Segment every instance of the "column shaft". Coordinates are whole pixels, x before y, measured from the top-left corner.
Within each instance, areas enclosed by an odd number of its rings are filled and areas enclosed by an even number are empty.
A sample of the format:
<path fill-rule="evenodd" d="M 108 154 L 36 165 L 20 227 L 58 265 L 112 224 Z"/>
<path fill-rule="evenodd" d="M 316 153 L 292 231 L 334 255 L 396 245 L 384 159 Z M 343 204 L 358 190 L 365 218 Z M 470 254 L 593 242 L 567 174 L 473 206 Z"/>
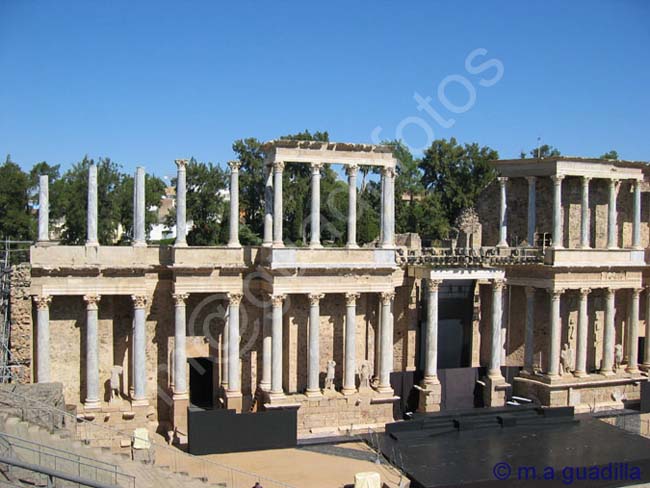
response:
<path fill-rule="evenodd" d="M 50 295 L 34 296 L 37 309 L 37 355 L 36 359 L 37 365 L 35 380 L 38 383 L 48 383 L 51 381 L 50 356 L 50 337 L 49 314 L 49 308 L 52 298 Z"/>
<path fill-rule="evenodd" d="M 260 384 L 260 388 L 264 391 L 270 391 L 271 387 L 272 350 L 271 321 L 271 308 L 269 303 L 267 302 L 264 307 L 263 312 L 263 328 L 262 351 L 262 376 Z"/>
<path fill-rule="evenodd" d="M 87 238 L 86 245 L 93 246 L 98 245 L 98 208 L 97 181 L 98 177 L 97 172 L 97 166 L 94 164 L 90 164 L 88 170 L 87 220 Z"/>
<path fill-rule="evenodd" d="M 146 403 L 146 346 L 145 315 L 146 297 L 135 295 L 132 297 L 134 304 L 133 340 L 134 386 L 134 394 L 133 403 L 138 403 L 142 404 Z"/>
<path fill-rule="evenodd" d="M 563 248 L 563 232 L 562 209 L 562 181 L 564 177 L 563 175 L 555 175 L 551 177 L 553 181 L 553 247 L 559 249 Z"/>
<path fill-rule="evenodd" d="M 97 408 L 100 404 L 100 396 L 98 346 L 98 306 L 100 297 L 96 295 L 85 295 L 84 299 L 86 303 L 86 391 L 85 408 Z"/>
<path fill-rule="evenodd" d="M 533 366 L 534 352 L 534 334 L 535 312 L 535 288 L 531 287 L 525 287 L 526 303 L 526 314 L 525 337 L 524 362 L 524 370 L 530 373 L 534 372 Z"/>
<path fill-rule="evenodd" d="M 582 177 L 581 196 L 581 248 L 586 249 L 590 247 L 590 220 L 589 197 L 589 186 L 590 178 L 586 177 Z"/>
<path fill-rule="evenodd" d="M 133 246 L 146 246 L 145 215 L 145 172 L 143 167 L 137 167 L 134 177 L 134 201 L 133 224 Z"/>
<path fill-rule="evenodd" d="M 378 391 L 387 393 L 392 392 L 390 381 L 390 374 L 393 368 L 393 317 L 391 311 L 391 307 L 393 302 L 394 292 L 383 292 L 381 295 L 382 310 L 381 311 L 381 355 L 380 374 Z"/>
<path fill-rule="evenodd" d="M 186 396 L 188 392 L 187 383 L 187 367 L 186 344 L 186 301 L 189 294 L 174 294 L 173 297 L 175 304 L 174 365 L 174 397 Z"/>
<path fill-rule="evenodd" d="M 549 290 L 550 295 L 550 336 L 548 366 L 548 375 L 552 377 L 559 376 L 560 370 L 561 340 L 561 318 L 560 311 L 562 290 Z"/>
<path fill-rule="evenodd" d="M 618 248 L 617 230 L 617 211 L 616 207 L 617 189 L 617 180 L 610 179 L 609 182 L 609 191 L 608 214 L 608 230 L 607 249 L 614 249 Z"/>
<path fill-rule="evenodd" d="M 44 242 L 49 241 L 49 182 L 48 175 L 39 175 L 39 200 L 38 223 L 38 242 Z"/>
<path fill-rule="evenodd" d="M 228 163 L 231 172 L 230 177 L 230 209 L 229 232 L 229 238 L 228 247 L 240 247 L 239 236 L 239 171 L 240 165 L 239 161 L 232 161 Z"/>
<path fill-rule="evenodd" d="M 500 236 L 499 243 L 496 245 L 499 247 L 508 247 L 507 238 L 507 195 L 506 191 L 507 177 L 499 177 L 498 180 L 500 187 L 500 212 L 499 216 Z"/>
<path fill-rule="evenodd" d="M 529 246 L 535 246 L 536 216 L 536 177 L 532 176 L 527 178 L 528 184 L 528 221 L 527 238 Z"/>
<path fill-rule="evenodd" d="M 629 320 L 630 322 L 628 343 L 629 351 L 627 372 L 636 373 L 639 371 L 638 364 L 638 348 L 639 326 L 639 305 L 641 289 L 632 289 L 632 297 Z"/>
<path fill-rule="evenodd" d="M 588 300 L 590 289 L 588 288 L 583 288 L 580 290 L 578 323 L 576 345 L 576 361 L 574 375 L 577 376 L 585 376 L 587 373 L 587 364 L 588 328 L 589 321 L 588 314 Z"/>
<path fill-rule="evenodd" d="M 284 295 L 274 295 L 272 299 L 272 369 L 271 394 L 276 396 L 283 395 L 283 342 L 283 318 L 282 316 Z"/>
<path fill-rule="evenodd" d="M 605 322 L 603 336 L 603 354 L 600 372 L 602 374 L 613 374 L 613 370 L 615 349 L 615 293 L 614 289 L 606 289 L 606 299 Z"/>
<path fill-rule="evenodd" d="M 278 247 L 283 247 L 283 176 L 284 162 L 276 162 L 273 164 L 274 178 L 274 197 L 273 201 L 274 205 L 273 220 L 273 246 Z"/>
<path fill-rule="evenodd" d="M 239 293 L 228 293 L 229 303 L 229 333 L 228 366 L 228 393 L 241 393 L 240 359 L 240 336 L 239 317 L 240 305 L 243 295 Z"/>
<path fill-rule="evenodd" d="M 383 238 L 382 243 L 382 247 L 386 248 L 390 248 L 394 247 L 395 210 L 394 209 L 395 205 L 394 184 L 394 177 L 395 169 L 391 167 L 382 168 L 383 191 L 384 197 L 383 201 L 382 224 L 382 234 Z"/>
<path fill-rule="evenodd" d="M 430 382 L 437 379 L 438 336 L 438 291 L 442 280 L 427 279 L 426 281 L 427 287 L 427 311 L 426 334 L 426 352 L 425 361 L 424 382 Z"/>
<path fill-rule="evenodd" d="M 176 202 L 176 232 L 175 247 L 182 247 L 187 246 L 186 237 L 187 233 L 186 210 L 186 167 L 188 163 L 188 160 L 176 160 L 175 162 L 178 168 L 177 175 Z"/>
<path fill-rule="evenodd" d="M 348 206 L 348 218 L 347 229 L 348 233 L 347 240 L 347 248 L 358 248 L 356 240 L 357 212 L 357 177 L 358 167 L 355 165 L 350 165 L 346 167 L 346 172 L 348 176 L 348 195 L 349 199 Z"/>
<path fill-rule="evenodd" d="M 320 194 L 321 164 L 317 163 L 311 164 L 311 226 L 310 247 L 321 247 L 320 234 Z"/>
<path fill-rule="evenodd" d="M 641 181 L 637 179 L 634 183 L 634 199 L 633 222 L 633 240 L 632 244 L 633 248 L 638 249 L 642 249 L 641 242 L 640 230 L 641 222 Z"/>
<path fill-rule="evenodd" d="M 319 376 L 320 370 L 320 311 L 319 304 L 324 295 L 322 294 L 309 294 L 310 307 L 309 318 L 309 337 L 308 360 L 308 380 L 307 393 L 312 395 L 315 394 L 320 394 Z"/>
<path fill-rule="evenodd" d="M 264 220 L 264 227 L 263 246 L 271 246 L 273 242 L 273 208 L 274 204 L 273 199 L 273 169 L 272 165 L 265 165 L 266 174 L 266 178 L 264 198 L 265 209 Z"/>
<path fill-rule="evenodd" d="M 503 289 L 505 285 L 502 280 L 494 280 L 493 285 L 491 325 L 491 342 L 490 361 L 488 375 L 492 377 L 501 377 L 501 358 L 502 352 L 501 329 L 503 313 L 502 314 L 503 304 Z"/>
<path fill-rule="evenodd" d="M 345 354 L 343 394 L 350 394 L 356 392 L 356 301 L 359 297 L 359 293 L 346 293 L 346 309 L 345 332 Z"/>

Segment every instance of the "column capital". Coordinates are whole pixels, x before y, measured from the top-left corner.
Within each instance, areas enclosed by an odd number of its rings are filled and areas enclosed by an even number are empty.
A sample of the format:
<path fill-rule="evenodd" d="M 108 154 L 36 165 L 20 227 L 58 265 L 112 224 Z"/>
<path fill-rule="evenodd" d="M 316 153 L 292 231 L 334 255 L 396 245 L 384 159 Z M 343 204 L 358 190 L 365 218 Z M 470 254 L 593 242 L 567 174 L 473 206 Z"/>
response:
<path fill-rule="evenodd" d="M 395 176 L 395 168 L 391 166 L 383 166 L 381 169 L 382 176 L 391 178 Z"/>
<path fill-rule="evenodd" d="M 285 294 L 273 294 L 269 296 L 271 297 L 270 298 L 273 306 L 282 306 L 286 296 Z"/>
<path fill-rule="evenodd" d="M 134 306 L 135 309 L 144 309 L 146 306 L 147 301 L 147 297 L 144 295 L 133 295 L 131 296 Z"/>
<path fill-rule="evenodd" d="M 562 288 L 559 288 L 555 289 L 547 289 L 547 291 L 551 297 L 552 300 L 559 300 L 561 296 L 565 291 L 566 290 Z"/>
<path fill-rule="evenodd" d="M 358 165 L 356 164 L 350 164 L 345 166 L 345 171 L 347 175 L 347 176 L 352 177 L 357 176 L 358 170 Z"/>
<path fill-rule="evenodd" d="M 424 281 L 426 282 L 427 288 L 431 291 L 438 290 L 439 286 L 442 284 L 443 280 L 441 279 L 437 279 L 425 278 Z"/>
<path fill-rule="evenodd" d="M 324 298 L 325 294 L 323 293 L 309 293 L 308 295 L 309 301 L 311 306 L 319 305 L 320 300 Z"/>
<path fill-rule="evenodd" d="M 592 178 L 591 176 L 581 176 L 581 180 L 583 185 L 588 185 Z"/>
<path fill-rule="evenodd" d="M 230 305 L 240 305 L 241 302 L 243 298 L 243 294 L 241 293 L 228 293 L 227 295 Z"/>
<path fill-rule="evenodd" d="M 584 288 L 580 288 L 579 292 L 582 297 L 585 298 L 591 293 L 591 288 L 587 287 L 582 287 Z"/>
<path fill-rule="evenodd" d="M 395 296 L 395 292 L 393 291 L 390 291 L 386 292 L 382 292 L 380 293 L 380 297 L 382 304 L 387 305 L 391 303 Z"/>
<path fill-rule="evenodd" d="M 643 289 L 641 288 L 636 288 L 636 287 L 631 289 L 633 297 L 638 298 Z"/>
<path fill-rule="evenodd" d="M 497 177 L 497 179 L 499 182 L 501 186 L 503 186 L 507 183 L 508 179 L 509 178 L 504 176 L 501 176 Z"/>
<path fill-rule="evenodd" d="M 612 288 L 605 288 L 605 293 L 608 298 L 611 296 L 612 297 L 616 296 L 615 295 L 616 289 Z"/>
<path fill-rule="evenodd" d="M 232 173 L 238 173 L 241 165 L 241 162 L 238 160 L 232 160 L 227 163 Z"/>
<path fill-rule="evenodd" d="M 350 292 L 345 294 L 346 304 L 348 306 L 352 306 L 356 305 L 356 300 L 360 298 L 360 293 L 352 292 Z"/>
<path fill-rule="evenodd" d="M 561 184 L 562 181 L 565 177 L 565 175 L 551 175 L 550 177 L 555 185 L 557 186 Z"/>
<path fill-rule="evenodd" d="M 527 298 L 531 298 L 534 297 L 536 289 L 535 287 L 531 286 L 525 286 L 524 288 L 525 294 Z"/>
<path fill-rule="evenodd" d="M 524 178 L 528 181 L 529 185 L 533 185 L 536 183 L 537 177 L 535 176 L 527 176 Z"/>
<path fill-rule="evenodd" d="M 188 165 L 189 161 L 188 159 L 176 159 L 175 162 L 179 170 L 185 170 L 187 165 Z"/>
<path fill-rule="evenodd" d="M 174 299 L 176 307 L 177 306 L 184 306 L 190 294 L 186 293 L 174 293 L 176 294 L 172 294 L 172 298 Z"/>
<path fill-rule="evenodd" d="M 273 165 L 273 169 L 275 173 L 282 173 L 284 169 L 285 165 L 286 164 L 282 161 L 275 161 L 271 164 Z"/>
<path fill-rule="evenodd" d="M 506 283 L 504 279 L 497 279 L 493 280 L 493 286 L 494 290 L 498 291 L 503 290 L 504 286 L 505 288 Z"/>
<path fill-rule="evenodd" d="M 320 172 L 323 166 L 323 163 L 319 162 L 312 162 L 310 164 L 312 175 L 316 175 L 320 176 Z"/>
<path fill-rule="evenodd" d="M 33 297 L 35 303 L 38 310 L 48 310 L 51 302 L 52 300 L 52 296 L 50 295 L 39 295 Z"/>
<path fill-rule="evenodd" d="M 84 295 L 83 298 L 89 310 L 98 309 L 99 303 L 101 299 L 101 296 L 96 294 L 87 294 L 89 295 Z"/>

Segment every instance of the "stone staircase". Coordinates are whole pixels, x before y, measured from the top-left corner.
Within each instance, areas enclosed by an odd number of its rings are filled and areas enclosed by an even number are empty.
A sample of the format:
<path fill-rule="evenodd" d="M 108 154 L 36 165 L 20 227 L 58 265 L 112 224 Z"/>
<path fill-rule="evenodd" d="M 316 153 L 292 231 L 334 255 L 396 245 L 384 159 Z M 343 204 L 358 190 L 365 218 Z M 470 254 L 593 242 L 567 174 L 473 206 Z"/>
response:
<path fill-rule="evenodd" d="M 73 439 L 68 431 L 56 431 L 52 433 L 41 427 L 5 413 L 0 413 L 0 432 L 42 445 L 44 449 L 53 448 L 61 451 L 56 454 L 65 457 L 65 453 L 69 453 L 71 461 L 78 455 L 114 465 L 122 472 L 135 478 L 135 488 L 174 488 L 180 486 L 191 488 L 226 487 L 230 486 L 225 480 L 220 481 L 211 476 L 202 475 L 190 466 L 185 471 L 183 466 L 177 466 L 178 471 L 172 473 L 171 464 L 165 465 L 165 461 L 173 461 L 170 454 L 161 456 L 155 455 L 159 459 L 155 465 L 132 460 L 128 453 L 112 453 L 110 448 L 100 448 L 92 447 L 80 441 Z M 14 450 L 24 461 L 38 464 L 38 453 L 30 453 L 23 449 L 15 448 Z M 123 480 L 119 485 L 128 488 L 132 486 L 132 480 Z"/>

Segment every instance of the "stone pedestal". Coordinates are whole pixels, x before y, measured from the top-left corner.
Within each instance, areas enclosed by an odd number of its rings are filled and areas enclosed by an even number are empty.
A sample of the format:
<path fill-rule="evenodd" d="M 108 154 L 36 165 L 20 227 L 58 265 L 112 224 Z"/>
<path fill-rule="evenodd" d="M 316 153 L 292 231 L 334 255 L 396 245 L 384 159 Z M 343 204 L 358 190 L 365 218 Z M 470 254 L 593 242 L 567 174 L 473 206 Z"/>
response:
<path fill-rule="evenodd" d="M 236 392 L 226 391 L 225 398 L 226 408 L 230 410 L 234 410 L 238 413 L 242 413 L 243 400 L 243 396 L 241 392 Z"/>
<path fill-rule="evenodd" d="M 418 412 L 438 412 L 441 408 L 441 385 L 439 380 L 422 382 L 419 392 Z"/>
<path fill-rule="evenodd" d="M 506 400 L 506 389 L 510 386 L 502 376 L 492 377 L 489 376 L 484 379 L 485 384 L 484 391 L 484 407 L 501 407 L 505 406 Z"/>
<path fill-rule="evenodd" d="M 187 435 L 188 431 L 187 416 L 187 409 L 189 405 L 189 395 L 175 395 L 173 399 L 173 428 L 179 437 Z"/>

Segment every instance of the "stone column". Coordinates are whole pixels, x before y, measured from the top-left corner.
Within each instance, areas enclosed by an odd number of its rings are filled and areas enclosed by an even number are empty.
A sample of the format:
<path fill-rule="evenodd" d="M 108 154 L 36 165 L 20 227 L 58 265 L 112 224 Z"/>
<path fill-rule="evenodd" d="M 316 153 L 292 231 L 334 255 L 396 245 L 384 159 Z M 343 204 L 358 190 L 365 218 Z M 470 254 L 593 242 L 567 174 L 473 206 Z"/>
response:
<path fill-rule="evenodd" d="M 174 386 L 173 395 L 174 399 L 184 399 L 188 397 L 187 378 L 186 332 L 186 301 L 188 297 L 187 293 L 172 294 L 175 304 L 174 367 Z"/>
<path fill-rule="evenodd" d="M 348 234 L 346 247 L 351 248 L 358 248 L 356 237 L 357 215 L 357 181 L 358 165 L 348 165 L 346 168 L 346 173 L 348 177 L 348 195 L 349 199 L 348 218 L 348 223 L 347 228 Z"/>
<path fill-rule="evenodd" d="M 555 175 L 551 177 L 553 181 L 553 240 L 552 244 L 553 248 L 559 249 L 563 248 L 563 232 L 562 209 L 562 180 L 564 179 L 564 175 Z"/>
<path fill-rule="evenodd" d="M 384 190 L 384 201 L 382 217 L 382 231 L 383 239 L 381 247 L 386 248 L 390 248 L 394 247 L 395 212 L 394 210 L 395 206 L 394 183 L 395 169 L 392 167 L 382 167 L 382 175 Z"/>
<path fill-rule="evenodd" d="M 272 347 L 271 324 L 271 308 L 268 299 L 263 308 L 263 327 L 262 350 L 262 376 L 260 384 L 260 388 L 267 393 L 271 390 L 271 379 L 272 357 Z"/>
<path fill-rule="evenodd" d="M 51 381 L 50 368 L 50 338 L 49 315 L 49 308 L 52 298 L 50 295 L 33 296 L 37 309 L 37 349 L 36 354 L 37 366 L 35 380 L 38 383 L 48 383 Z"/>
<path fill-rule="evenodd" d="M 186 167 L 188 163 L 188 160 L 180 159 L 175 161 L 178 168 L 177 175 L 176 202 L 176 232 L 175 247 L 187 247 L 186 237 L 187 233 L 186 212 Z"/>
<path fill-rule="evenodd" d="M 320 239 L 320 188 L 321 172 L 322 163 L 311 163 L 311 170 L 311 233 L 309 247 L 314 248 L 318 248 L 322 247 Z"/>
<path fill-rule="evenodd" d="M 588 288 L 580 288 L 578 323 L 576 345 L 576 361 L 574 375 L 578 377 L 587 376 L 587 371 L 586 367 L 587 359 L 588 333 L 588 326 L 589 322 L 588 313 L 588 298 L 591 290 Z"/>
<path fill-rule="evenodd" d="M 551 299 L 550 302 L 550 330 L 548 368 L 548 376 L 553 377 L 558 377 L 560 373 L 561 335 L 561 317 L 560 313 L 561 297 L 564 290 L 560 289 L 555 290 L 548 290 Z"/>
<path fill-rule="evenodd" d="M 143 247 L 146 246 L 145 215 L 145 172 L 143 167 L 137 167 L 134 178 L 134 202 L 133 225 L 133 246 Z"/>
<path fill-rule="evenodd" d="M 646 299 L 645 330 L 644 353 L 644 361 L 642 366 L 645 371 L 650 370 L 650 286 L 645 286 L 646 294 Z"/>
<path fill-rule="evenodd" d="M 356 302 L 359 297 L 359 293 L 346 293 L 345 297 L 346 301 L 345 339 L 345 352 L 344 379 L 342 392 L 345 396 L 357 392 L 356 385 Z"/>
<path fill-rule="evenodd" d="M 242 293 L 228 293 L 229 305 L 229 338 L 228 361 L 229 365 L 228 374 L 228 384 L 227 397 L 241 397 L 240 352 L 240 325 L 239 321 L 240 309 L 240 304 L 243 297 Z"/>
<path fill-rule="evenodd" d="M 269 164 L 265 164 L 266 178 L 264 198 L 265 209 L 264 220 L 264 225 L 263 246 L 270 247 L 273 242 L 273 167 Z"/>
<path fill-rule="evenodd" d="M 502 346 L 501 333 L 503 302 L 503 290 L 506 283 L 502 280 L 494 280 L 492 290 L 493 291 L 492 300 L 491 329 L 491 340 L 490 361 L 488 373 L 488 377 L 498 378 L 502 378 L 501 367 Z"/>
<path fill-rule="evenodd" d="M 534 334 L 535 312 L 535 287 L 525 286 L 526 304 L 526 314 L 525 337 L 524 360 L 524 370 L 530 374 L 534 373 L 533 363 L 534 355 Z"/>
<path fill-rule="evenodd" d="M 427 289 L 427 311 L 426 334 L 426 349 L 424 375 L 424 383 L 431 383 L 437 381 L 438 331 L 438 290 L 443 280 L 426 279 Z"/>
<path fill-rule="evenodd" d="M 393 317 L 391 310 L 395 293 L 391 292 L 382 292 L 380 295 L 382 307 L 381 314 L 381 345 L 380 349 L 381 353 L 380 373 L 378 391 L 382 393 L 391 394 L 393 391 L 390 384 L 390 374 L 393 368 Z"/>
<path fill-rule="evenodd" d="M 274 397 L 280 397 L 284 396 L 283 389 L 283 317 L 283 302 L 286 295 L 274 295 L 271 297 L 272 303 L 272 366 L 271 395 Z"/>
<path fill-rule="evenodd" d="M 95 246 L 99 245 L 98 240 L 98 205 L 97 182 L 98 178 L 97 173 L 97 166 L 94 164 L 90 164 L 88 170 L 88 183 L 87 206 L 87 237 L 86 246 Z"/>
<path fill-rule="evenodd" d="M 581 208 L 581 243 L 580 247 L 587 250 L 590 246 L 590 220 L 589 197 L 589 187 L 590 177 L 582 177 Z"/>
<path fill-rule="evenodd" d="M 632 247 L 635 249 L 642 249 L 641 242 L 640 230 L 641 222 L 641 181 L 637 179 L 634 183 L 634 198 L 633 221 L 633 232 Z"/>
<path fill-rule="evenodd" d="M 230 310 L 227 310 L 224 317 L 224 325 L 222 333 L 222 342 L 221 359 L 222 363 L 221 380 L 221 385 L 224 390 L 228 391 L 229 373 L 229 353 L 230 349 L 229 345 L 230 341 L 229 338 L 230 334 L 229 315 Z"/>
<path fill-rule="evenodd" d="M 228 247 L 240 247 L 239 236 L 239 175 L 240 161 L 229 161 L 228 165 L 230 169 L 230 209 L 229 232 L 229 236 Z"/>
<path fill-rule="evenodd" d="M 629 328 L 629 339 L 628 337 L 629 351 L 627 372 L 632 373 L 639 373 L 638 360 L 638 348 L 639 326 L 639 305 L 641 288 L 634 288 L 632 291 L 632 299 L 630 309 L 630 315 L 629 319 L 630 323 Z"/>
<path fill-rule="evenodd" d="M 307 396 L 319 396 L 321 393 L 319 382 L 320 364 L 320 313 L 319 304 L 324 295 L 319 293 L 313 293 L 308 295 L 310 303 L 309 324 L 309 338 L 308 361 L 308 384 L 306 392 Z"/>
<path fill-rule="evenodd" d="M 509 178 L 503 177 L 499 177 L 498 180 L 500 187 L 500 213 L 499 215 L 500 219 L 499 223 L 500 229 L 500 238 L 497 247 L 508 247 L 507 238 L 507 200 L 506 185 Z"/>
<path fill-rule="evenodd" d="M 99 408 L 101 404 L 100 397 L 99 364 L 98 339 L 98 307 L 101 296 L 95 295 L 87 295 L 83 297 L 86 304 L 86 383 L 86 398 L 84 404 L 85 409 Z"/>
<path fill-rule="evenodd" d="M 535 246 L 536 216 L 536 177 L 532 176 L 526 177 L 528 184 L 528 221 L 527 238 L 529 246 Z"/>
<path fill-rule="evenodd" d="M 608 228 L 607 249 L 618 249 L 618 242 L 616 230 L 617 222 L 617 213 L 616 204 L 618 181 L 614 179 L 609 179 L 609 191 L 608 214 Z"/>
<path fill-rule="evenodd" d="M 45 242 L 49 241 L 49 182 L 48 175 L 39 175 L 39 200 L 38 223 L 38 242 Z"/>
<path fill-rule="evenodd" d="M 284 162 L 275 161 L 273 165 L 274 179 L 274 197 L 273 201 L 274 205 L 273 216 L 273 247 L 284 247 L 283 238 L 283 176 Z"/>
<path fill-rule="evenodd" d="M 133 330 L 133 358 L 134 372 L 133 376 L 134 384 L 134 395 L 131 403 L 135 406 L 147 404 L 146 395 L 146 335 L 145 326 L 146 328 L 145 318 L 146 296 L 140 295 L 132 295 L 134 313 Z"/>
<path fill-rule="evenodd" d="M 603 337 L 603 355 L 601 365 L 600 373 L 606 375 L 610 375 L 614 374 L 613 367 L 614 363 L 615 343 L 615 290 L 610 288 L 606 289 L 606 299 L 605 322 Z"/>

